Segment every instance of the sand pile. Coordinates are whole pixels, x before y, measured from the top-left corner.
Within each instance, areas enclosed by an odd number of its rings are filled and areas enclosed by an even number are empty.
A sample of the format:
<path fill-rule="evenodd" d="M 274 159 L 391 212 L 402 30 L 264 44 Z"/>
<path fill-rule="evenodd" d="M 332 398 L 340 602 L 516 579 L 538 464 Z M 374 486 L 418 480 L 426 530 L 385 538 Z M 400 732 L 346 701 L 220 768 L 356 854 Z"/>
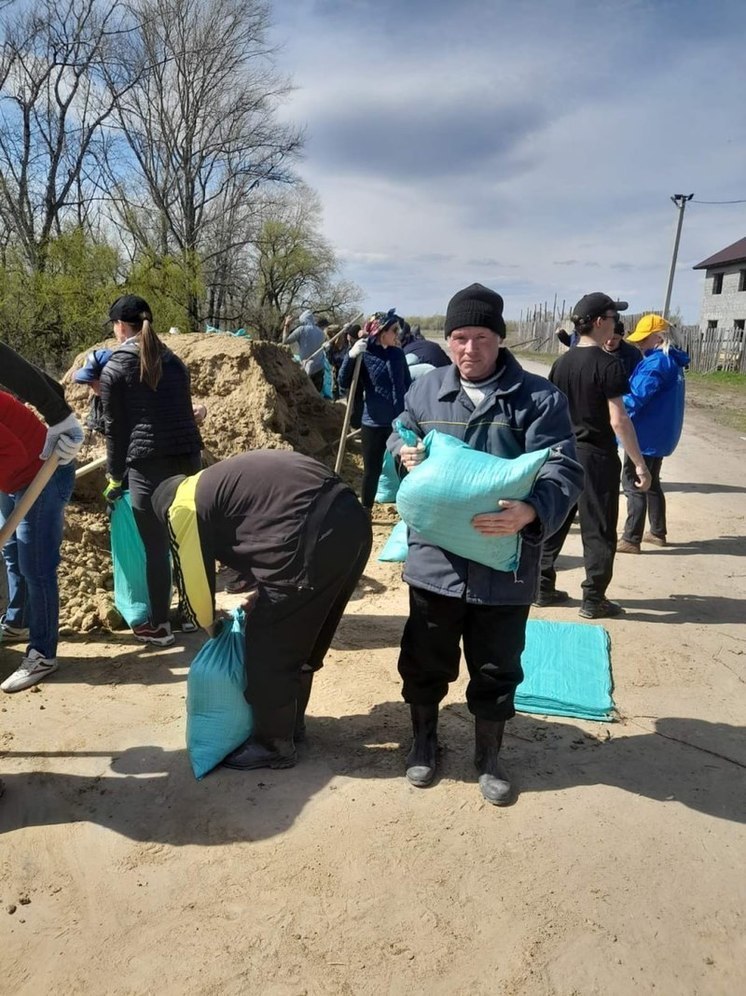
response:
<path fill-rule="evenodd" d="M 344 416 L 344 407 L 321 399 L 287 347 L 218 335 L 195 334 L 167 337 L 167 345 L 183 359 L 191 373 L 193 402 L 207 405 L 208 417 L 201 428 L 208 460 L 221 459 L 251 448 L 291 448 L 333 465 Z M 79 479 L 67 516 L 60 572 L 61 600 L 61 625 L 78 632 L 100 627 L 115 628 L 124 624 L 112 604 L 112 579 L 108 519 L 101 493 L 106 483 L 103 469 Z M 72 381 L 71 373 L 82 365 L 90 349 L 79 355 L 63 380 L 68 401 L 84 421 L 90 398 L 89 389 Z M 83 450 L 78 464 L 83 465 L 106 451 L 102 439 L 93 437 Z M 359 475 L 358 461 L 352 456 L 345 466 L 345 477 L 353 483 Z M 114 345 L 111 341 L 90 348 Z"/>

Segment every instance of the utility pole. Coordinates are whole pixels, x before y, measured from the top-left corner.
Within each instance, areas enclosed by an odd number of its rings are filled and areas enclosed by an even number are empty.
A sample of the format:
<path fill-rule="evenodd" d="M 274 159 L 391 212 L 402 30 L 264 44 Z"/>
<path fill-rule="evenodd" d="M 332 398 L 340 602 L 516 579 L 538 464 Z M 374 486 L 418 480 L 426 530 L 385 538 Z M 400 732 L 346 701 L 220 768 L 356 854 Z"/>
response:
<path fill-rule="evenodd" d="M 681 234 L 686 203 L 692 200 L 694 194 L 685 195 L 681 194 L 676 194 L 671 196 L 671 200 L 678 209 L 678 216 L 677 225 L 669 274 L 663 310 L 663 317 L 667 319 L 670 303 Z"/>

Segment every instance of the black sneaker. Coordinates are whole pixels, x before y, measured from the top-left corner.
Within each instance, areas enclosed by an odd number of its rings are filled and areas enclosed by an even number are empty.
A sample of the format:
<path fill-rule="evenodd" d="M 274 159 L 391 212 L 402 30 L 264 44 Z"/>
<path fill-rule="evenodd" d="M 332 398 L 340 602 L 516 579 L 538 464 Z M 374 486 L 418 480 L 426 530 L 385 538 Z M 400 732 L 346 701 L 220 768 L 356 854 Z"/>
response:
<path fill-rule="evenodd" d="M 548 607 L 560 604 L 569 601 L 569 596 L 568 592 L 562 590 L 552 589 L 550 590 L 540 591 L 536 599 L 533 604 L 538 607 Z"/>
<path fill-rule="evenodd" d="M 584 619 L 613 618 L 625 614 L 624 608 L 617 602 L 608 599 L 604 599 L 600 602 L 596 603 L 583 603 L 579 611 L 579 615 Z"/>

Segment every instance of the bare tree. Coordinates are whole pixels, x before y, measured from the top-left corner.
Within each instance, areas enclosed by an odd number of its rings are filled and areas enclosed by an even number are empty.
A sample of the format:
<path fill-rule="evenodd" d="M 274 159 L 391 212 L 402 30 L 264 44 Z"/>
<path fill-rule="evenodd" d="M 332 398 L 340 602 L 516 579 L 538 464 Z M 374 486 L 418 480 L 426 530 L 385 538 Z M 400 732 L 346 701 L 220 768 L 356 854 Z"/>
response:
<path fill-rule="evenodd" d="M 122 3 L 97 0 L 37 0 L 33 5 L 9 3 L 0 26 L 2 41 L 0 48 L 0 222 L 21 247 L 28 264 L 39 272 L 45 269 L 49 239 L 59 234 L 66 219 L 83 226 L 92 223 L 91 207 L 99 181 L 100 154 L 108 139 L 103 129 L 123 91 L 133 81 L 117 82 L 112 53 L 117 40 L 127 28 L 129 15 Z"/>
<path fill-rule="evenodd" d="M 318 195 L 304 185 L 287 192 L 284 197 L 272 199 L 265 207 L 266 219 L 251 246 L 254 267 L 253 294 L 246 317 L 264 338 L 279 339 L 284 317 L 308 307 L 333 318 L 352 309 L 362 295 L 361 289 L 351 282 L 337 280 L 338 262 L 332 247 L 320 232 L 321 208 Z"/>
<path fill-rule="evenodd" d="M 118 102 L 118 120 L 144 181 L 148 198 L 133 197 L 122 182 L 116 191 L 129 212 L 150 212 L 159 237 L 161 251 L 208 263 L 221 280 L 230 268 L 230 254 L 247 241 L 251 199 L 263 185 L 294 180 L 291 164 L 302 143 L 299 130 L 280 123 L 276 116 L 277 103 L 289 92 L 289 84 L 276 74 L 267 42 L 268 4 L 263 0 L 139 0 L 136 7 L 139 25 L 128 40 L 123 57 L 133 74 L 134 84 Z M 193 329 L 201 324 L 200 301 L 194 296 L 186 304 Z"/>

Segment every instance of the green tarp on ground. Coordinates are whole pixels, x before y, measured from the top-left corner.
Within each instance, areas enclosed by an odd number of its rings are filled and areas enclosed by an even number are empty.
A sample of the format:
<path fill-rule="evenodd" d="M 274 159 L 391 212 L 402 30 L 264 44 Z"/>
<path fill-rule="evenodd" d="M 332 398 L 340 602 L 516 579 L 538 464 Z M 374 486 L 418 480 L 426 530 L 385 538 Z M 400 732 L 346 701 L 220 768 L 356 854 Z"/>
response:
<path fill-rule="evenodd" d="M 522 658 L 524 680 L 517 690 L 515 704 L 517 711 L 546 715 L 557 715 L 599 721 L 608 721 L 613 718 L 612 682 L 609 637 L 607 631 L 600 625 L 529 620 L 526 633 L 526 645 Z"/>

